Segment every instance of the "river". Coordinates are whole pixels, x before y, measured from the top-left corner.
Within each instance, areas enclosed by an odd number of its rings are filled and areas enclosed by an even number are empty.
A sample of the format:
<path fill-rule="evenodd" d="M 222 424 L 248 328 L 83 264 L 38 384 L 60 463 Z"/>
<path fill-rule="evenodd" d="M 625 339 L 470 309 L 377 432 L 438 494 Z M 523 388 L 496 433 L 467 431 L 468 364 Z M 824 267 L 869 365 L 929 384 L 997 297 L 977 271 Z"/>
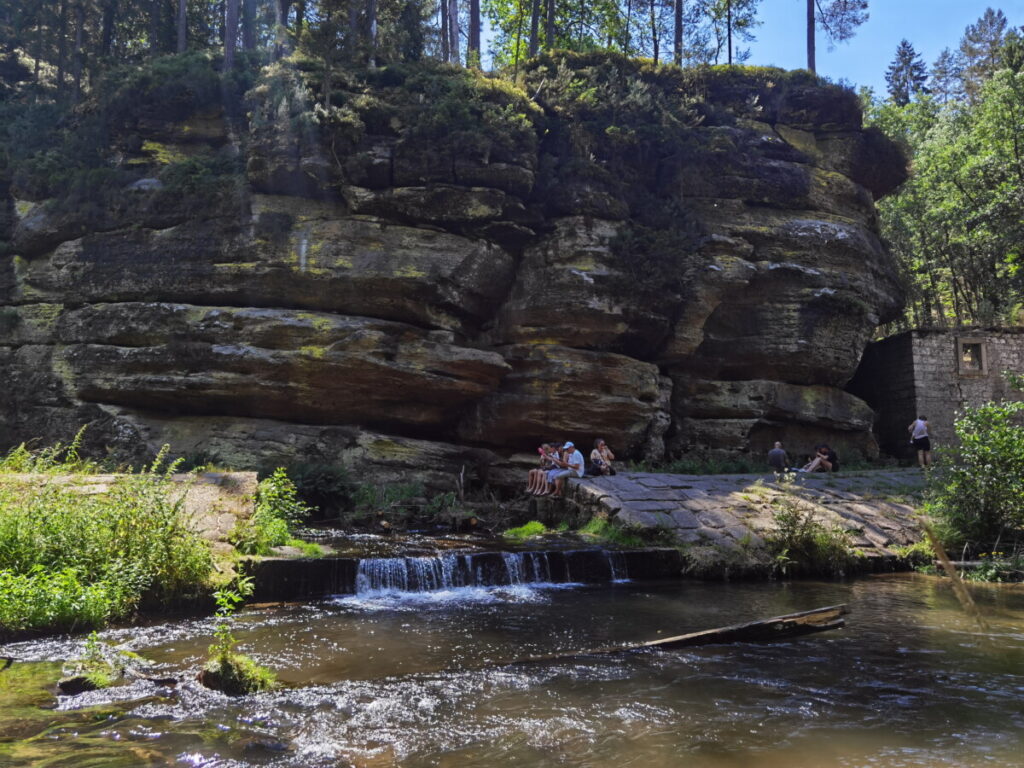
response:
<path fill-rule="evenodd" d="M 56 711 L 41 708 L 53 699 L 40 693 L 30 702 L 2 686 L 4 674 L 52 676 L 55 665 L 16 664 L 0 676 L 0 702 L 7 696 L 6 714 L 0 708 L 0 766 L 302 766 L 623 766 L 709 768 L 821 768 L 827 766 L 1020 766 L 1024 764 L 1024 594 L 1021 587 L 972 587 L 992 628 L 979 636 L 941 579 L 914 575 L 885 575 L 840 582 L 736 583 L 663 582 L 458 588 L 416 593 L 377 589 L 310 604 L 247 610 L 238 615 L 235 632 L 244 650 L 275 669 L 286 687 L 274 693 L 231 699 L 202 688 L 192 680 L 211 640 L 212 620 L 186 620 L 101 633 L 106 641 L 125 644 L 158 664 L 158 674 L 184 680 L 174 688 L 143 682 L 61 699 Z M 772 645 L 740 644 L 527 664 L 506 663 L 527 655 L 649 639 L 843 602 L 852 608 L 845 629 Z M 0 650 L 23 660 L 58 660 L 77 654 L 81 638 L 18 643 Z"/>

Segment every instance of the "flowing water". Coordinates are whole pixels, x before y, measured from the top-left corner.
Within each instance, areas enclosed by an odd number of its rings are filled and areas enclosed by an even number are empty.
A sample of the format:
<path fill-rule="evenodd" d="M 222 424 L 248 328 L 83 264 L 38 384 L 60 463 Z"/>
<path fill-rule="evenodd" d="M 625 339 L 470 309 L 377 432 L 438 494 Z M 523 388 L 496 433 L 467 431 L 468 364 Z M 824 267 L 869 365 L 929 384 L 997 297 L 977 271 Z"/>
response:
<path fill-rule="evenodd" d="M 55 712 L 46 693 L 25 699 L 30 677 L 53 678 L 54 665 L 17 664 L 0 674 L 0 702 L 4 702 L 4 675 L 21 674 L 21 699 L 8 682 L 6 713 L 0 704 L 0 739 L 0 766 L 587 766 L 815 768 L 823 766 L 1024 766 L 1024 593 L 1019 586 L 973 590 L 992 627 L 981 637 L 960 611 L 947 585 L 936 578 L 906 575 L 871 577 L 843 583 L 766 583 L 622 582 L 599 585 L 543 584 L 543 563 L 510 560 L 508 584 L 476 587 L 468 574 L 423 561 L 402 564 L 364 561 L 356 594 L 311 604 L 247 610 L 238 616 L 235 631 L 243 650 L 276 669 L 286 689 L 232 700 L 191 682 L 211 640 L 212 620 L 189 620 L 102 633 L 109 642 L 124 643 L 160 665 L 156 674 L 181 678 L 176 688 L 143 682 L 60 700 Z M 842 602 L 850 603 L 847 628 L 774 645 L 734 644 L 676 651 L 648 651 L 541 663 L 509 664 L 522 656 L 655 638 Z M 55 660 L 77 655 L 81 639 L 19 643 L 0 650 L 24 660 Z"/>

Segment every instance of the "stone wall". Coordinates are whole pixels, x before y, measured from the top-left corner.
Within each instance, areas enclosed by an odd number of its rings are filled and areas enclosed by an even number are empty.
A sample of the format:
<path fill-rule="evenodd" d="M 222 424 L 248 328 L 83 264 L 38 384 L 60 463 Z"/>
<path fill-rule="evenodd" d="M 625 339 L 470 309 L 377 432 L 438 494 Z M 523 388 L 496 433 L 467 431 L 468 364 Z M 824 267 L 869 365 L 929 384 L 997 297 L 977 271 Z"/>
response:
<path fill-rule="evenodd" d="M 900 458 L 912 456 L 906 427 L 918 415 L 927 416 L 934 444 L 950 443 L 955 439 L 954 424 L 957 412 L 966 406 L 978 406 L 988 401 L 1004 399 L 1017 400 L 1024 399 L 1024 394 L 1011 388 L 1002 372 L 1024 372 L 1024 328 L 992 329 L 967 328 L 958 330 L 919 330 L 909 331 L 869 345 L 857 374 L 849 385 L 849 390 L 869 403 L 876 411 L 876 431 L 881 449 Z M 964 345 L 969 345 L 969 360 L 964 360 Z"/>

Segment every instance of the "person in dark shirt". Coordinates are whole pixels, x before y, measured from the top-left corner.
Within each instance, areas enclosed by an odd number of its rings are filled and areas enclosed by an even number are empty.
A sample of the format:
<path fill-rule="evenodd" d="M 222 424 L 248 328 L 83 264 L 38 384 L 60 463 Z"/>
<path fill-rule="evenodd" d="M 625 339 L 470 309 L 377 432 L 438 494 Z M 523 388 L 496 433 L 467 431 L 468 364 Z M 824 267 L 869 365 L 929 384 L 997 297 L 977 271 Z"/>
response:
<path fill-rule="evenodd" d="M 788 456 L 783 447 L 781 442 L 775 442 L 773 448 L 768 453 L 768 463 L 776 474 L 781 474 L 785 472 L 789 466 L 789 461 Z"/>

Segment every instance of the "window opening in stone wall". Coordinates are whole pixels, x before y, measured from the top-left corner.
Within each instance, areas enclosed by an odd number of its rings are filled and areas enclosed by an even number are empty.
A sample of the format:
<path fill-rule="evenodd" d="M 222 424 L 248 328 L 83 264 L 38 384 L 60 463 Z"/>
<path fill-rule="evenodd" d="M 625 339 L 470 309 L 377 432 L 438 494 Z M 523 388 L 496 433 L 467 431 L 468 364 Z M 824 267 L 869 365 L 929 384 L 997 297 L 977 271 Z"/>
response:
<path fill-rule="evenodd" d="M 987 371 L 986 351 L 984 341 L 977 339 L 959 339 L 958 344 L 958 367 L 961 375 L 984 375 Z"/>

